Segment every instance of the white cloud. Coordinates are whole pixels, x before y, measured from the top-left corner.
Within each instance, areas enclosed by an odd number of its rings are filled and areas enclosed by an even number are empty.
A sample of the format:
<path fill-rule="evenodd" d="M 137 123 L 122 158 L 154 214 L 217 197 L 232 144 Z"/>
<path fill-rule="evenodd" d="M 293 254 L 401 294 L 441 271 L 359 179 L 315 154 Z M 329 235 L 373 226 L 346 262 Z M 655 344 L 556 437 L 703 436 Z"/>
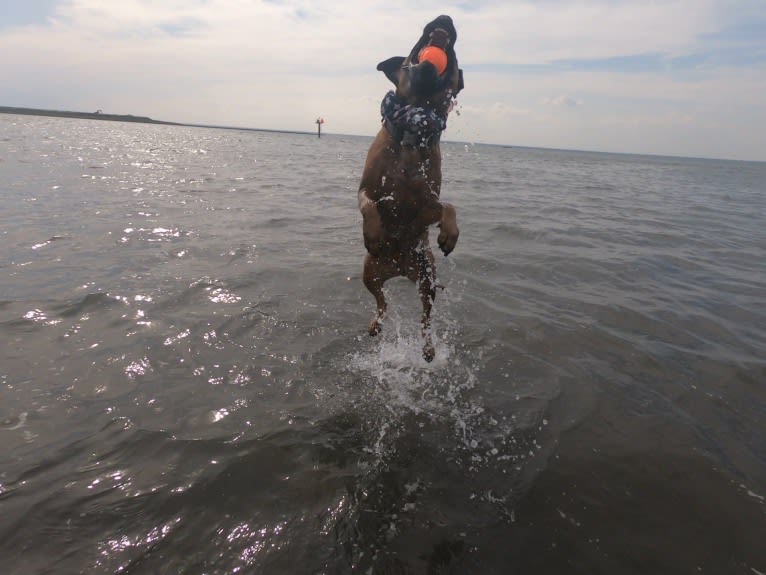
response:
<path fill-rule="evenodd" d="M 716 2 L 712 0 L 669 0 L 662 2 L 646 2 L 603 0 L 575 1 L 554 2 L 510 2 L 494 5 L 491 13 L 477 12 L 461 17 L 463 32 L 476 39 L 462 52 L 473 61 L 492 61 L 527 65 L 574 58 L 606 58 L 653 52 L 684 53 L 695 44 L 700 35 L 713 32 L 717 21 Z"/>
<path fill-rule="evenodd" d="M 583 105 L 583 101 L 569 96 L 564 95 L 560 95 L 555 97 L 547 97 L 543 99 L 543 104 L 558 107 L 579 107 Z"/>

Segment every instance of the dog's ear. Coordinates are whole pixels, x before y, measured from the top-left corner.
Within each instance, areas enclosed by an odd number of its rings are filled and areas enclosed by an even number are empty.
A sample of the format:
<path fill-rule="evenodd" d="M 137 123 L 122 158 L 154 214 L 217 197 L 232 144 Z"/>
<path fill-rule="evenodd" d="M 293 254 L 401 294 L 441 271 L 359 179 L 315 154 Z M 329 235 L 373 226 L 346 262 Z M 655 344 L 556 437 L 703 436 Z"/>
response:
<path fill-rule="evenodd" d="M 398 71 L 400 70 L 405 59 L 404 57 L 396 56 L 381 62 L 377 65 L 377 70 L 382 71 L 391 82 L 398 86 Z"/>

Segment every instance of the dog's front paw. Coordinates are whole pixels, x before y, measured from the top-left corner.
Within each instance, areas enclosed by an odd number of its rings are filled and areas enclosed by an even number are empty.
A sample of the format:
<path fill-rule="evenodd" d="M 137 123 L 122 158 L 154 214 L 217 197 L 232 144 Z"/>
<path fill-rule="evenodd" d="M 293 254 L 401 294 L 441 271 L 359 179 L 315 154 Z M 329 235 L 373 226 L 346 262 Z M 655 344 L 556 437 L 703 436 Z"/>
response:
<path fill-rule="evenodd" d="M 455 208 L 450 203 L 444 203 L 442 207 L 442 214 L 439 223 L 440 232 L 437 239 L 438 244 L 445 256 L 452 252 L 456 245 L 458 239 L 459 233 Z"/>
<path fill-rule="evenodd" d="M 439 247 L 446 256 L 454 250 L 460 233 L 456 225 L 453 229 L 442 225 L 441 230 L 438 236 L 437 241 Z"/>

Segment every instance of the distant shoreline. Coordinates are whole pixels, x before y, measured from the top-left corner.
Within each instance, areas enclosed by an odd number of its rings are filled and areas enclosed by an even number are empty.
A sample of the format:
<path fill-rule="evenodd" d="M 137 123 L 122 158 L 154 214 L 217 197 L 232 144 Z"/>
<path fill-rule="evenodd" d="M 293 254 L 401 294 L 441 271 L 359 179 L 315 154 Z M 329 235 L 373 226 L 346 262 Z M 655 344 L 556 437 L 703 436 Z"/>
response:
<path fill-rule="evenodd" d="M 143 116 L 112 114 L 104 113 L 99 111 L 94 113 L 42 109 L 0 106 L 0 113 L 23 115 L 58 117 L 84 119 L 90 119 L 108 121 L 115 121 L 158 124 L 167 125 L 182 125 L 177 123 L 156 120 Z"/>
<path fill-rule="evenodd" d="M 183 126 L 205 128 L 270 132 L 304 134 L 312 135 L 312 132 L 306 131 L 280 130 L 257 128 L 250 128 L 202 124 L 172 122 L 157 120 L 144 116 L 140 116 L 104 113 L 100 111 L 91 113 L 85 112 L 54 110 L 19 107 L 0 106 L 0 114 L 9 114 L 69 118 L 108 121 L 112 121 L 155 124 L 160 125 Z"/>

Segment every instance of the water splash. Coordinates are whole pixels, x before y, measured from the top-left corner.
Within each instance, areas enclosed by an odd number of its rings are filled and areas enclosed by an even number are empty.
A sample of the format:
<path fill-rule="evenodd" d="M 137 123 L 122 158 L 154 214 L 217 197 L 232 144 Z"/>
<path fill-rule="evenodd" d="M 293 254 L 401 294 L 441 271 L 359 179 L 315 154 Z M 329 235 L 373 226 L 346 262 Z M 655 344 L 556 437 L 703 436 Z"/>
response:
<path fill-rule="evenodd" d="M 407 315 L 407 306 L 393 301 L 384 330 L 376 339 L 362 341 L 364 347 L 345 355 L 343 368 L 352 375 L 352 387 L 346 395 L 354 414 L 359 414 L 363 448 L 359 450 L 361 475 L 335 523 L 345 560 L 358 572 L 385 570 L 393 549 L 399 549 L 402 542 L 417 540 L 419 549 L 436 551 L 448 543 L 467 549 L 465 533 L 454 531 L 454 517 L 477 517 L 476 525 L 514 520 L 514 507 L 524 490 L 530 468 L 539 468 L 539 460 L 550 453 L 544 448 L 547 420 L 543 417 L 545 406 L 531 417 L 519 403 L 511 400 L 497 408 L 491 387 L 508 385 L 486 366 L 486 353 L 491 344 L 464 345 L 464 330 L 451 311 L 461 295 L 460 288 L 455 288 L 450 299 L 436 311 L 433 333 L 437 357 L 429 364 L 423 358 L 418 313 Z M 424 532 L 423 524 L 432 525 Z"/>

